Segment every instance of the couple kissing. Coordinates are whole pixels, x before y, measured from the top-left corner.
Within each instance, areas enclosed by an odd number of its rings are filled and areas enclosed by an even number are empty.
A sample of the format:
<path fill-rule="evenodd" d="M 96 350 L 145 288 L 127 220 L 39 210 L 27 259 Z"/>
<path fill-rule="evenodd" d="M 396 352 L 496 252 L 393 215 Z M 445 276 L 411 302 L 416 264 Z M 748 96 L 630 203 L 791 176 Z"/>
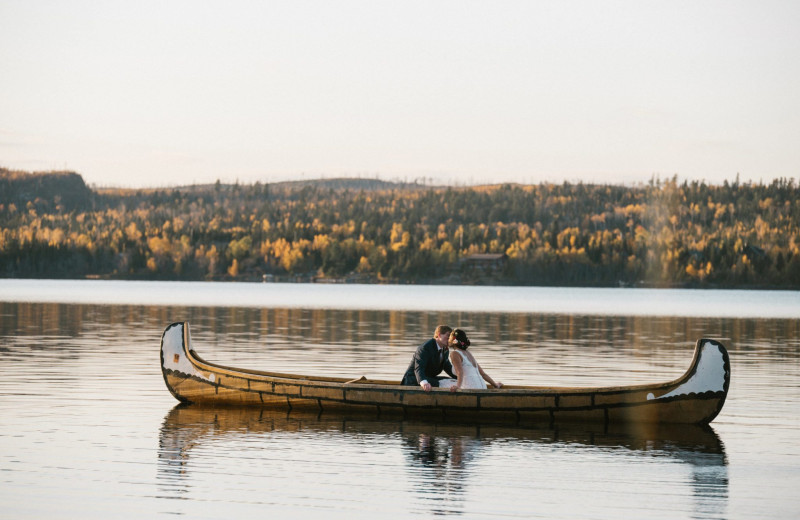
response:
<path fill-rule="evenodd" d="M 400 384 L 408 386 L 420 386 L 426 393 L 433 387 L 448 388 L 452 391 L 463 389 L 486 389 L 486 382 L 495 388 L 502 388 L 502 383 L 494 381 L 479 365 L 472 354 L 467 350 L 470 345 L 470 341 L 464 331 L 460 329 L 453 329 L 446 325 L 440 325 L 435 328 L 433 338 L 420 345 L 416 351 Z M 439 376 L 443 372 L 447 373 L 449 377 Z"/>

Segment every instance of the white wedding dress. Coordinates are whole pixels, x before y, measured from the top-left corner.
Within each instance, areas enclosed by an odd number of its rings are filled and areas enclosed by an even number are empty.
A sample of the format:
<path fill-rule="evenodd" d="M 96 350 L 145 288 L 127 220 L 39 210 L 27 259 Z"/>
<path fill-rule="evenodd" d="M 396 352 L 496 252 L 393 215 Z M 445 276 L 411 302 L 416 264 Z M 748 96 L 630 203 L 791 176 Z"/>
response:
<path fill-rule="evenodd" d="M 472 364 L 468 356 L 459 352 L 458 353 L 462 360 L 461 369 L 462 367 L 462 382 L 461 389 L 486 389 L 487 385 L 483 379 L 476 365 Z M 452 379 L 443 379 L 439 381 L 439 388 L 449 388 L 457 385 L 457 380 Z M 452 364 L 452 359 L 453 351 L 450 354 Z"/>

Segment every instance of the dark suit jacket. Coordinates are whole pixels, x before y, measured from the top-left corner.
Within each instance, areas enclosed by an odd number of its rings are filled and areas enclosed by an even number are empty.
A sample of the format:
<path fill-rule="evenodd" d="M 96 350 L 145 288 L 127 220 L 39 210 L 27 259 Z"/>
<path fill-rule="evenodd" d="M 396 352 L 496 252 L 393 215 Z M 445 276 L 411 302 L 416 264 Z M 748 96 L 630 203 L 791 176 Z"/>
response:
<path fill-rule="evenodd" d="M 455 378 L 452 366 L 446 355 L 444 361 L 440 363 L 439 358 L 439 351 L 435 339 L 431 339 L 419 346 L 416 350 L 401 383 L 404 385 L 415 386 L 419 385 L 421 381 L 426 380 L 434 387 L 439 387 L 438 377 L 442 371 L 446 372 L 450 377 Z"/>

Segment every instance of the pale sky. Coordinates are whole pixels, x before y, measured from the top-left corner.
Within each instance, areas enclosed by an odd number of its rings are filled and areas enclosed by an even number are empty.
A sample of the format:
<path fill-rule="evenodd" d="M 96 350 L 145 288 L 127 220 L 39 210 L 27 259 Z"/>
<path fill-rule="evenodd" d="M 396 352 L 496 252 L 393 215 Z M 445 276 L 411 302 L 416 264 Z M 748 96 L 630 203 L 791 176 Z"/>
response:
<path fill-rule="evenodd" d="M 800 2 L 794 1 L 462 1 L 150 1 L 0 0 L 0 167 L 32 171 L 70 169 L 97 186 L 165 186 L 216 181 L 269 182 L 291 179 L 346 176 L 456 184 L 561 181 L 633 183 L 659 176 L 716 183 L 736 178 L 767 182 L 778 177 L 800 178 Z"/>

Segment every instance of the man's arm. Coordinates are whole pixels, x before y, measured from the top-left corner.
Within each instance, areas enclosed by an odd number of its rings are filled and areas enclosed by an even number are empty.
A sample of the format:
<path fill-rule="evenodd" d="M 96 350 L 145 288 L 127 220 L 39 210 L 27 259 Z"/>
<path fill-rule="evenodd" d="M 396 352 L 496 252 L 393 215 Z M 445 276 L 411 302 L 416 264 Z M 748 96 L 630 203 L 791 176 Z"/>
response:
<path fill-rule="evenodd" d="M 427 370 L 428 357 L 426 354 L 426 347 L 428 343 L 426 342 L 418 347 L 415 353 L 414 359 L 415 363 L 415 367 L 414 369 L 417 380 L 425 392 L 430 391 L 431 387 L 430 383 L 427 381 L 426 368 Z"/>

